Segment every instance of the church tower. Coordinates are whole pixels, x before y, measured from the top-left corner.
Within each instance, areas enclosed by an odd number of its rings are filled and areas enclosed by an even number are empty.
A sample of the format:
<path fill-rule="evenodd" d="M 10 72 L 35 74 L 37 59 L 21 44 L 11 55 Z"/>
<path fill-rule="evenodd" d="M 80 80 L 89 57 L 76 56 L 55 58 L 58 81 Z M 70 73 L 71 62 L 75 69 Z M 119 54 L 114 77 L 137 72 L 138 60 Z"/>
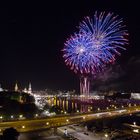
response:
<path fill-rule="evenodd" d="M 28 92 L 30 95 L 32 92 L 31 83 L 29 83 Z"/>
<path fill-rule="evenodd" d="M 18 90 L 18 86 L 16 81 L 15 88 L 16 93 Z"/>

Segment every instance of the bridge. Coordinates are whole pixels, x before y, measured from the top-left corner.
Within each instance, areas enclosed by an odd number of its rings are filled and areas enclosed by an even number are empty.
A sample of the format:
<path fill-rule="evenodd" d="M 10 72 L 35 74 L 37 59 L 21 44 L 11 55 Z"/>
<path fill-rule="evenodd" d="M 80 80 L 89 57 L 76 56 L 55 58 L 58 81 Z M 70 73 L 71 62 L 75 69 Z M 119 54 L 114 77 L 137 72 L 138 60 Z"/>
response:
<path fill-rule="evenodd" d="M 14 121 L 4 122 L 0 122 L 0 131 L 2 131 L 7 128 L 12 127 L 13 127 L 19 131 L 20 132 L 25 132 L 39 130 L 51 128 L 57 129 L 57 127 L 59 127 L 73 124 L 82 123 L 94 120 L 101 119 L 117 117 L 122 116 L 129 115 L 140 112 L 140 106 L 130 106 L 132 107 L 128 107 L 115 109 L 100 111 L 90 113 L 80 114 L 81 113 L 77 114 L 59 115 L 54 117 L 44 118 L 33 119 Z"/>

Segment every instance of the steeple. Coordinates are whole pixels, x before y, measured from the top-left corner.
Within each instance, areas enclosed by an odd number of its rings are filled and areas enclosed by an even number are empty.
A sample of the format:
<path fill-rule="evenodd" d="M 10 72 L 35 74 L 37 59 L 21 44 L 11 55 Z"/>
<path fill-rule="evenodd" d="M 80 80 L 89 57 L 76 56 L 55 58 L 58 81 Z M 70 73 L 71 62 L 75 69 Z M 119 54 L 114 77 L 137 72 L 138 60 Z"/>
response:
<path fill-rule="evenodd" d="M 29 83 L 28 92 L 30 95 L 32 92 L 31 83 Z"/>
<path fill-rule="evenodd" d="M 18 90 L 18 86 L 16 81 L 15 88 L 16 93 Z"/>

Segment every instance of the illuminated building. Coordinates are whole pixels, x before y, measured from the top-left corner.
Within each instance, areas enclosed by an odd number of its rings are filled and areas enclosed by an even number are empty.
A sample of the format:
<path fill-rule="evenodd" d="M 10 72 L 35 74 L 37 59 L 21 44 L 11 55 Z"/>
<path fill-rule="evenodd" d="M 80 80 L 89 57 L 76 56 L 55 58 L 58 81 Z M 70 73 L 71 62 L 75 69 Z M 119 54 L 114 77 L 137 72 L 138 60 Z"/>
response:
<path fill-rule="evenodd" d="M 16 81 L 15 88 L 16 93 L 18 90 L 18 86 Z"/>
<path fill-rule="evenodd" d="M 29 83 L 28 93 L 31 94 L 32 92 L 31 83 Z"/>
<path fill-rule="evenodd" d="M 4 91 L 2 87 L 1 88 L 1 83 L 0 85 L 0 92 Z"/>
<path fill-rule="evenodd" d="M 131 93 L 131 99 L 140 99 L 140 93 Z"/>

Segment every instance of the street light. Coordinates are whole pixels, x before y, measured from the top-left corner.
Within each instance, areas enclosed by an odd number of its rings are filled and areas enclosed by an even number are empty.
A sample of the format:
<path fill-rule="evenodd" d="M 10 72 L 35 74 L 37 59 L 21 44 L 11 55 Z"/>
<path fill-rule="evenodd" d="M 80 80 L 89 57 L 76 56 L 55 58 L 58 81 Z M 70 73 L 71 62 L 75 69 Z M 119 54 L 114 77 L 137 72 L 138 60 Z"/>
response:
<path fill-rule="evenodd" d="M 108 136 L 108 134 L 105 134 L 106 139 Z"/>
<path fill-rule="evenodd" d="M 77 110 L 77 113 L 79 113 L 79 110 Z"/>
<path fill-rule="evenodd" d="M 23 116 L 24 115 L 19 115 L 19 118 L 22 118 Z"/>
<path fill-rule="evenodd" d="M 15 118 L 13 117 L 15 116 L 11 115 L 11 119 Z"/>
<path fill-rule="evenodd" d="M 88 109 L 88 113 L 89 112 L 92 110 Z"/>
<path fill-rule="evenodd" d="M 49 122 L 47 122 L 46 125 L 49 125 Z"/>
<path fill-rule="evenodd" d="M 23 124 L 22 128 L 24 129 L 25 127 Z"/>
<path fill-rule="evenodd" d="M 133 125 L 136 125 L 136 122 L 133 122 Z"/>

